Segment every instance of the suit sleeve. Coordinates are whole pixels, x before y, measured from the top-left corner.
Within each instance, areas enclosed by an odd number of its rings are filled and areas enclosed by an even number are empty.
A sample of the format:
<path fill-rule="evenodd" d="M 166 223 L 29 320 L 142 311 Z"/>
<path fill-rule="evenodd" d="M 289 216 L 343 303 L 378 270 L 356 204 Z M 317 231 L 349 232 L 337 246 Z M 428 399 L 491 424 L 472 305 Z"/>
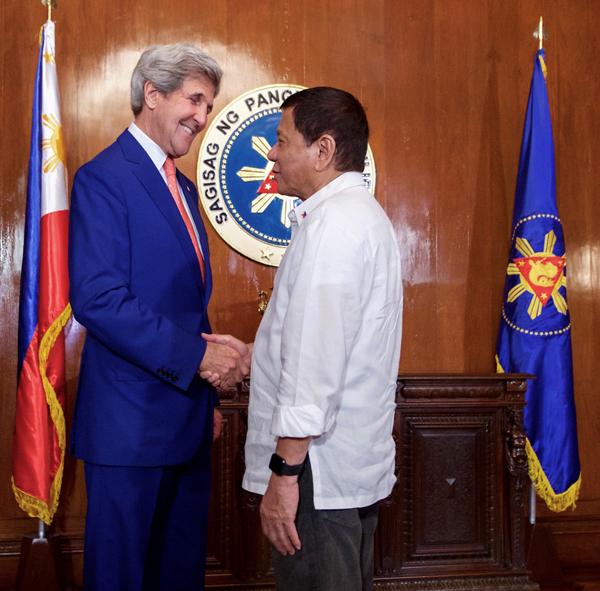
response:
<path fill-rule="evenodd" d="M 130 244 L 128 222 L 129 213 L 123 193 L 123 185 L 115 175 L 98 164 L 91 162 L 78 171 L 73 186 L 70 215 L 69 254 L 70 298 L 75 317 L 95 338 L 117 355 L 183 390 L 187 389 L 195 375 L 206 349 L 206 343 L 199 335 L 188 332 L 163 315 L 155 313 L 130 288 Z"/>

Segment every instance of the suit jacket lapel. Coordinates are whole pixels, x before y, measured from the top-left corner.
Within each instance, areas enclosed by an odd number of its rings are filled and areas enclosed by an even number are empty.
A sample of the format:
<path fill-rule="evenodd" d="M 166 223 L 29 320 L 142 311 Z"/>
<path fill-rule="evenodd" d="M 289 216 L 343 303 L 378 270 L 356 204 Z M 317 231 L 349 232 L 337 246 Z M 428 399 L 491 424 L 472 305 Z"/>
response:
<path fill-rule="evenodd" d="M 190 272 L 196 280 L 200 294 L 205 305 L 208 300 L 205 296 L 205 291 L 196 254 L 184 222 L 166 184 L 150 158 L 131 134 L 126 130 L 118 139 L 126 158 L 132 165 L 133 172 L 141 183 L 156 206 L 164 216 L 180 244 Z"/>

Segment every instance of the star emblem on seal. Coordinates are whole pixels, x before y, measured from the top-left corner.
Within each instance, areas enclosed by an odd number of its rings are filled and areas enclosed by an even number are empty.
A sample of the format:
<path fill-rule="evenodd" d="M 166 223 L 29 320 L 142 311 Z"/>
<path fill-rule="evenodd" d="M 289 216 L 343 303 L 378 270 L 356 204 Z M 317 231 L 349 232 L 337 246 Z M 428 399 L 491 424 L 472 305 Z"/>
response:
<path fill-rule="evenodd" d="M 267 155 L 271 148 L 269 142 L 264 137 L 252 136 L 252 148 L 265 159 L 266 163 L 265 168 L 260 168 L 249 166 L 244 166 L 236 173 L 244 182 L 258 181 L 262 181 L 257 191 L 257 195 L 253 200 L 251 204 L 251 209 L 252 213 L 262 214 L 272 203 L 276 199 L 282 201 L 281 205 L 280 222 L 288 229 L 291 224 L 288 215 L 294 205 L 296 198 L 279 194 L 276 179 L 272 171 L 273 166 L 271 165 Z"/>

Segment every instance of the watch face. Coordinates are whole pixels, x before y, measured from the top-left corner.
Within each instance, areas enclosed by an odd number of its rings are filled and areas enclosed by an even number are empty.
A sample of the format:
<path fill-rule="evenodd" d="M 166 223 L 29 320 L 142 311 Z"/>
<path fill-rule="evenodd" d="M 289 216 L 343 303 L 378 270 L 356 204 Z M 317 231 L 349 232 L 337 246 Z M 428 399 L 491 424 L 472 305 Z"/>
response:
<path fill-rule="evenodd" d="M 280 456 L 278 454 L 274 453 L 271 457 L 269 465 L 270 470 L 277 475 L 282 476 L 292 476 L 300 474 L 304 466 L 304 462 L 300 464 L 296 465 L 288 465 L 284 459 Z"/>
<path fill-rule="evenodd" d="M 285 462 L 282 457 L 275 453 L 271 457 L 270 464 L 269 462 L 269 467 L 274 473 L 278 475 L 282 475 L 282 471 L 285 465 Z"/>

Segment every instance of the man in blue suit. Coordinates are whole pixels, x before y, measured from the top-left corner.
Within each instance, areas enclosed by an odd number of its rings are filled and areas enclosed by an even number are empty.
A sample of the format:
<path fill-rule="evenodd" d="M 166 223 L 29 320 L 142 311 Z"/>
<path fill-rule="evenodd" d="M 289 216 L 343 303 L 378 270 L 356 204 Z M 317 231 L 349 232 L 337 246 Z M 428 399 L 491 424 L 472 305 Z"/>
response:
<path fill-rule="evenodd" d="M 72 453 L 84 460 L 88 503 L 85 540 L 84 583 L 86 591 L 196 590 L 204 588 L 207 513 L 210 485 L 210 451 L 213 438 L 219 435 L 220 421 L 215 390 L 201 377 L 219 376 L 222 388 L 239 381 L 247 374 L 247 348 L 233 337 L 226 341 L 238 348 L 203 340 L 202 334 L 211 332 L 207 314 L 212 282 L 207 237 L 198 211 L 198 194 L 192 182 L 175 170 L 173 159 L 187 154 L 196 135 L 205 127 L 223 74 L 216 61 L 192 45 L 153 46 L 142 54 L 131 79 L 131 104 L 135 121 L 114 143 L 77 171 L 72 192 L 69 259 L 72 305 L 75 317 L 88 330 L 82 356 L 72 438 Z"/>

